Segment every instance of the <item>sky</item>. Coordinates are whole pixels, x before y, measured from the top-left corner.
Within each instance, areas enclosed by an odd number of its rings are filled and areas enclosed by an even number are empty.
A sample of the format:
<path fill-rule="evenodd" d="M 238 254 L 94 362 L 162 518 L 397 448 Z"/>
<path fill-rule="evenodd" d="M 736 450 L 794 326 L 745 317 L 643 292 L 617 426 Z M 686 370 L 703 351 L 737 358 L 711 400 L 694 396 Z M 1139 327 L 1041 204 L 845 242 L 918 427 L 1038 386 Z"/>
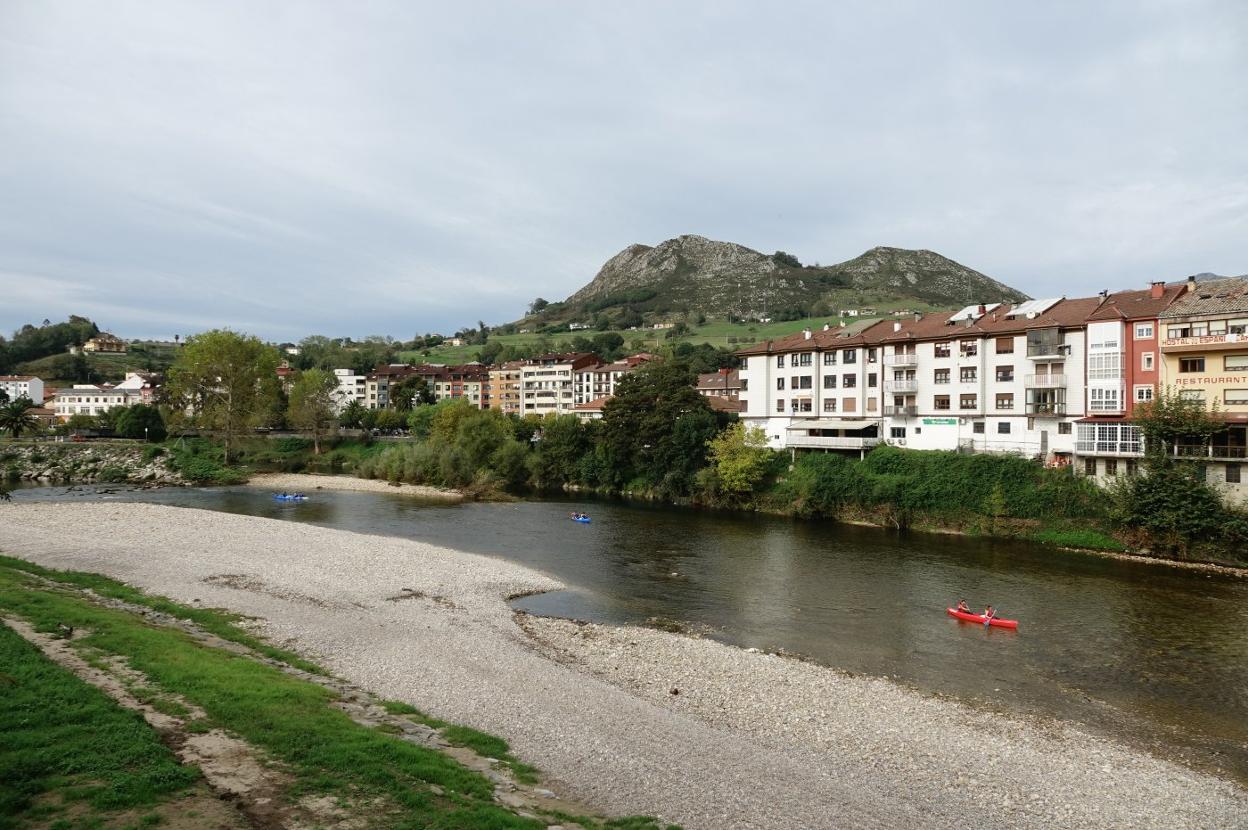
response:
<path fill-rule="evenodd" d="M 0 0 L 0 331 L 80 313 L 123 337 L 166 338 L 224 326 L 272 340 L 380 334 L 401 338 L 517 319 L 533 298 L 561 299 L 591 279 L 604 261 L 627 246 L 693 233 L 826 264 L 849 259 L 876 245 L 931 249 L 1035 296 L 1083 296 L 1201 272 L 1248 273 L 1248 2 L 1222 2 L 697 2 L 315 2 L 79 2 Z"/>

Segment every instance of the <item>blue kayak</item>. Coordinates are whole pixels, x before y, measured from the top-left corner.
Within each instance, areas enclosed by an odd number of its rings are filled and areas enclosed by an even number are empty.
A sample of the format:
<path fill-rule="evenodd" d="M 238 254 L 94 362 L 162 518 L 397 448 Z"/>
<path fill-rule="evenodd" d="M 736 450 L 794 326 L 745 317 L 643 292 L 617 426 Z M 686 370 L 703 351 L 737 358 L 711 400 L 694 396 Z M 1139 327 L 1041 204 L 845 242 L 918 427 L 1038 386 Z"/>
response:
<path fill-rule="evenodd" d="M 581 523 L 590 523 L 591 521 L 590 517 L 586 516 L 579 517 L 572 517 L 573 521 Z"/>
<path fill-rule="evenodd" d="M 304 501 L 309 498 L 305 495 L 293 495 L 273 494 L 273 499 L 280 501 Z"/>

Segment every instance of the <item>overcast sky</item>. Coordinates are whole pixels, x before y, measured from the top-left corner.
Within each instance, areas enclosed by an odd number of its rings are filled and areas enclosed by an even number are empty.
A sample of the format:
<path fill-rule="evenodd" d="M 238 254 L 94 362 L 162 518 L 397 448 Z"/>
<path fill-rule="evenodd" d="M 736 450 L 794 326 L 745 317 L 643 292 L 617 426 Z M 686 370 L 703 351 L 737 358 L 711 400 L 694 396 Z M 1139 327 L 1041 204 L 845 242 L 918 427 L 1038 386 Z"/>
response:
<path fill-rule="evenodd" d="M 623 247 L 694 233 L 826 263 L 848 259 L 877 244 L 932 249 L 1033 295 L 1084 295 L 1202 271 L 1248 273 L 1248 2 L 1014 3 L 986 2 L 454 2 L 75 2 L 0 0 L 0 330 L 79 312 L 124 337 L 170 337 L 224 325 L 279 340 L 312 334 L 401 336 L 515 319 L 534 296 L 563 299 Z"/>

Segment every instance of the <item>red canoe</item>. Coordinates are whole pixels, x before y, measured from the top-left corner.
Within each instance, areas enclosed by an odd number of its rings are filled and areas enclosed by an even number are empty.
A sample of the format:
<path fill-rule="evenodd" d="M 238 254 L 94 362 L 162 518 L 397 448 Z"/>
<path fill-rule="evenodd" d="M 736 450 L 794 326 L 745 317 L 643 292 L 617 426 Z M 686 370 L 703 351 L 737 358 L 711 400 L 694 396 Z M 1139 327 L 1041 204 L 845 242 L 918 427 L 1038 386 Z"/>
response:
<path fill-rule="evenodd" d="M 947 608 L 947 613 L 951 616 L 964 621 L 976 623 L 983 625 L 987 619 L 981 614 L 974 614 L 961 612 L 953 608 Z M 994 618 L 989 621 L 989 625 L 999 627 L 1011 629 L 1017 629 L 1018 625 L 1018 621 L 998 618 Z"/>

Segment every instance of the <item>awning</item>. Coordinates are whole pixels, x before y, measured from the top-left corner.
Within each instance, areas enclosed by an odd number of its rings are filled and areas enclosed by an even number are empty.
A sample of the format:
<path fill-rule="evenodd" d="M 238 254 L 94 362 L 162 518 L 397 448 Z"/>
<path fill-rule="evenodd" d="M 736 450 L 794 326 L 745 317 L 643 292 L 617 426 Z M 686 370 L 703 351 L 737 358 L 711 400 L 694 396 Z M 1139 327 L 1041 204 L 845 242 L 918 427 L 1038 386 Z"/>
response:
<path fill-rule="evenodd" d="M 813 429 L 824 430 L 859 430 L 877 425 L 878 419 L 847 420 L 843 419 L 813 419 L 792 423 L 788 427 L 788 431 L 799 430 L 804 431 Z"/>

